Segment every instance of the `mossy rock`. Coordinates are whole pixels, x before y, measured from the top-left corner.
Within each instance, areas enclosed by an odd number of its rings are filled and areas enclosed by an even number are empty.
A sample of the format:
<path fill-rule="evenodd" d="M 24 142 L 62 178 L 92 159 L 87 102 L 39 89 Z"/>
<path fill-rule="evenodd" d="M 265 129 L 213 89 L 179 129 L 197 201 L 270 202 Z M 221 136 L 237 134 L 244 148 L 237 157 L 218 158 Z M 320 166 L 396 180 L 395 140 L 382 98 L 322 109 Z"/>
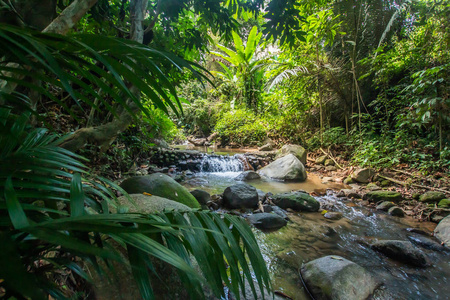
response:
<path fill-rule="evenodd" d="M 277 153 L 277 159 L 285 156 L 289 154 L 293 154 L 304 164 L 302 165 L 306 165 L 307 161 L 307 154 L 306 150 L 302 146 L 290 144 L 287 144 L 282 147 Z"/>
<path fill-rule="evenodd" d="M 380 183 L 381 187 L 386 187 L 391 185 L 391 181 L 387 180 L 382 180 Z"/>
<path fill-rule="evenodd" d="M 445 198 L 445 194 L 441 192 L 434 191 L 430 191 L 420 196 L 419 201 L 428 203 L 437 202 Z"/>
<path fill-rule="evenodd" d="M 274 195 L 272 200 L 274 204 L 284 209 L 290 208 L 296 211 L 305 211 L 314 212 L 318 211 L 320 207 L 320 203 L 313 197 L 306 193 L 300 192 L 289 192 L 285 193 L 282 193 Z"/>
<path fill-rule="evenodd" d="M 421 195 L 420 193 L 414 193 L 413 192 L 412 197 L 414 200 L 419 200 L 419 199 Z"/>
<path fill-rule="evenodd" d="M 163 210 L 167 210 L 188 211 L 192 209 L 185 205 L 178 202 L 157 196 L 150 196 L 142 194 L 130 194 L 131 202 L 126 196 L 122 196 L 118 198 L 119 202 L 122 207 L 127 207 L 127 212 L 132 213 L 142 213 L 149 214 L 158 212 L 162 212 Z"/>
<path fill-rule="evenodd" d="M 450 208 L 450 199 L 443 199 L 439 201 L 438 206 L 440 208 Z"/>
<path fill-rule="evenodd" d="M 324 164 L 327 159 L 327 156 L 325 155 L 321 156 L 320 155 L 317 159 L 316 157 L 315 164 L 321 165 Z"/>
<path fill-rule="evenodd" d="M 364 200 L 368 200 L 369 202 L 390 201 L 396 203 L 401 201 L 402 200 L 402 196 L 400 193 L 391 191 L 371 191 L 367 193 L 366 193 L 363 198 Z"/>
<path fill-rule="evenodd" d="M 353 179 L 349 176 L 350 177 L 348 177 L 345 179 L 344 179 L 343 183 L 348 185 L 354 183 Z"/>
<path fill-rule="evenodd" d="M 333 160 L 331 159 L 326 159 L 324 163 L 325 166 L 334 166 L 335 164 Z"/>
<path fill-rule="evenodd" d="M 368 189 L 372 191 L 379 190 L 381 189 L 379 186 L 374 183 L 370 183 L 365 187 Z"/>
<path fill-rule="evenodd" d="M 127 179 L 122 182 L 120 186 L 129 194 L 140 194 L 147 193 L 172 200 L 186 205 L 191 208 L 201 208 L 201 206 L 192 194 L 184 187 L 169 176 L 161 173 L 155 173 L 150 175 L 133 177 Z"/>

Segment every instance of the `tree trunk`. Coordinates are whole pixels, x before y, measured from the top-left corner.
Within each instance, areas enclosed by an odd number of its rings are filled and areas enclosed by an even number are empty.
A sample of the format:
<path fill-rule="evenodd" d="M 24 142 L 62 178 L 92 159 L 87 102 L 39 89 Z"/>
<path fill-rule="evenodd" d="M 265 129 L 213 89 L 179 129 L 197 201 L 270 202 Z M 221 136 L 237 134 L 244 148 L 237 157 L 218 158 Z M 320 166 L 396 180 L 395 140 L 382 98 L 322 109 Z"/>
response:
<path fill-rule="evenodd" d="M 60 146 L 72 151 L 82 148 L 88 143 L 100 146 L 101 151 L 105 151 L 120 132 L 124 131 L 132 122 L 135 115 L 139 113 L 140 109 L 135 105 L 133 101 L 129 100 L 128 104 L 132 110 L 132 114 L 124 110 L 117 118 L 110 122 L 96 127 L 84 128 L 78 130 Z M 130 4 L 131 26 L 131 38 L 135 41 L 142 43 L 144 34 L 143 21 L 147 5 L 147 1 L 143 0 L 132 0 Z M 138 99 L 140 95 L 140 90 L 133 86 L 129 89 Z"/>

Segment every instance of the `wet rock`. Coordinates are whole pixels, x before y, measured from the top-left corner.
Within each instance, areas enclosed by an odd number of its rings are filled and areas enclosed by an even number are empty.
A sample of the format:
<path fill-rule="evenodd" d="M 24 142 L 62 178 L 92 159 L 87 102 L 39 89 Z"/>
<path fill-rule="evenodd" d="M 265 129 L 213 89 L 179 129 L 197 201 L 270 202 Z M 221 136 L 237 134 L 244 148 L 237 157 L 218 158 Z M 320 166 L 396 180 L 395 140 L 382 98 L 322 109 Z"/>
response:
<path fill-rule="evenodd" d="M 423 230 L 416 228 L 406 228 L 406 231 L 413 233 L 417 233 L 418 234 L 427 236 L 431 236 L 431 234 Z"/>
<path fill-rule="evenodd" d="M 392 240 L 383 240 L 372 243 L 371 248 L 383 254 L 392 259 L 408 264 L 419 267 L 424 267 L 428 265 L 427 260 L 423 252 L 416 248 L 414 246 L 411 242 L 406 241 Z"/>
<path fill-rule="evenodd" d="M 324 156 L 319 156 L 317 159 L 316 157 L 315 164 L 322 165 L 324 164 L 327 158 L 327 155 L 322 155 Z"/>
<path fill-rule="evenodd" d="M 285 145 L 279 150 L 277 154 L 277 158 L 280 158 L 290 154 L 292 154 L 298 158 L 302 163 L 304 165 L 306 165 L 307 159 L 307 153 L 305 149 L 302 146 L 290 144 L 286 144 L 288 145 Z"/>
<path fill-rule="evenodd" d="M 190 192 L 196 199 L 201 205 L 206 205 L 211 199 L 211 195 L 207 192 L 202 190 L 197 189 Z"/>
<path fill-rule="evenodd" d="M 287 222 L 285 219 L 278 215 L 274 213 L 257 213 L 259 214 L 255 214 L 248 216 L 248 220 L 251 224 L 260 229 L 267 230 L 275 230 L 280 228 L 286 226 Z"/>
<path fill-rule="evenodd" d="M 441 192 L 434 191 L 430 191 L 420 196 L 419 201 L 428 203 L 432 203 L 437 202 L 445 198 L 445 194 Z"/>
<path fill-rule="evenodd" d="M 384 201 L 382 202 L 378 205 L 377 205 L 376 209 L 378 210 L 387 211 L 391 208 L 396 206 L 395 205 L 393 202 L 388 201 Z"/>
<path fill-rule="evenodd" d="M 273 210 L 273 209 L 271 205 L 266 205 L 268 204 L 264 205 L 263 206 L 263 212 L 268 213 L 272 212 Z"/>
<path fill-rule="evenodd" d="M 259 174 L 253 171 L 247 171 L 243 172 L 236 177 L 235 176 L 234 180 L 239 181 L 247 181 L 251 180 L 260 179 L 261 178 Z"/>
<path fill-rule="evenodd" d="M 358 199 L 362 198 L 358 191 L 354 189 L 342 189 L 344 190 L 340 190 L 344 193 L 345 197 Z"/>
<path fill-rule="evenodd" d="M 412 243 L 424 248 L 427 249 L 435 251 L 444 251 L 448 250 L 445 246 L 441 245 L 437 240 L 434 240 L 430 238 L 418 235 L 408 235 L 407 237 Z"/>
<path fill-rule="evenodd" d="M 129 194 L 138 194 L 147 193 L 169 199 L 186 205 L 192 208 L 200 208 L 200 205 L 193 195 L 184 187 L 182 186 L 169 176 L 161 173 L 150 174 L 152 175 L 133 177 L 129 178 L 123 181 L 120 186 Z"/>
<path fill-rule="evenodd" d="M 236 184 L 225 189 L 223 196 L 223 202 L 227 207 L 232 208 L 253 208 L 257 206 L 259 199 L 257 189 L 247 184 Z"/>
<path fill-rule="evenodd" d="M 133 202 L 130 202 L 128 198 L 125 196 L 118 197 L 118 200 L 121 206 L 121 210 L 125 209 L 128 213 L 142 213 L 149 214 L 166 210 L 188 211 L 192 209 L 185 205 L 178 202 L 154 195 L 150 196 L 142 194 L 129 194 Z"/>
<path fill-rule="evenodd" d="M 438 206 L 440 208 L 450 208 L 450 199 L 441 199 L 443 200 L 439 201 Z"/>
<path fill-rule="evenodd" d="M 320 203 L 313 197 L 306 193 L 300 192 L 289 192 L 287 193 L 283 193 L 277 194 L 273 196 L 273 203 L 280 207 L 284 209 L 292 209 L 295 211 L 306 211 L 313 212 L 317 211 L 320 207 Z"/>
<path fill-rule="evenodd" d="M 450 215 L 441 220 L 437 226 L 434 231 L 434 236 L 437 238 L 448 247 L 450 247 Z"/>
<path fill-rule="evenodd" d="M 301 270 L 302 275 L 308 289 L 317 300 L 339 299 L 356 300 L 368 299 L 375 290 L 379 284 L 364 268 L 353 262 L 339 256 L 327 256 L 312 261 L 304 265 Z"/>
<path fill-rule="evenodd" d="M 353 173 L 351 176 L 352 179 L 357 182 L 362 183 L 368 183 L 370 179 L 375 173 L 374 169 L 370 168 L 365 168 L 363 169 L 359 169 L 354 172 Z"/>
<path fill-rule="evenodd" d="M 402 200 L 402 196 L 400 193 L 391 191 L 372 191 L 367 193 L 366 193 L 363 198 L 364 200 L 368 200 L 369 202 L 390 201 L 396 203 L 400 202 Z"/>
<path fill-rule="evenodd" d="M 299 181 L 305 181 L 307 177 L 306 171 L 304 166 L 298 158 L 292 154 L 289 154 L 285 156 L 276 160 L 258 171 L 259 174 L 271 178 L 280 180 Z"/>
<path fill-rule="evenodd" d="M 336 195 L 336 197 L 346 197 L 346 195 L 344 191 L 342 190 L 340 190 Z"/>
<path fill-rule="evenodd" d="M 394 207 L 389 208 L 388 213 L 389 215 L 394 216 L 400 217 L 404 217 L 404 212 L 401 208 L 397 206 L 392 206 Z"/>
<path fill-rule="evenodd" d="M 277 206 L 271 206 L 273 212 L 280 216 L 281 217 L 288 220 L 289 218 L 286 211 Z"/>
<path fill-rule="evenodd" d="M 324 214 L 324 217 L 331 220 L 340 220 L 343 216 L 344 215 L 340 212 L 328 212 Z"/>

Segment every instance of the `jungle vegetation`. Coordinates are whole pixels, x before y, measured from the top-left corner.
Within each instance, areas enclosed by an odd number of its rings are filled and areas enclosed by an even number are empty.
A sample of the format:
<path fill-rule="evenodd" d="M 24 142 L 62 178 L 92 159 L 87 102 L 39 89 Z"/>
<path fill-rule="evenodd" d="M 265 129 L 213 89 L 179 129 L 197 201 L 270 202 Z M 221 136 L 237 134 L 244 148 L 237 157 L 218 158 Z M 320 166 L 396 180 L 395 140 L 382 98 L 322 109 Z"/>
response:
<path fill-rule="evenodd" d="M 136 156 L 142 155 L 160 138 L 169 142 L 185 139 L 187 135 L 204 136 L 217 133 L 216 144 L 236 146 L 257 146 L 269 138 L 278 143 L 298 143 L 312 150 L 319 147 L 343 147 L 356 164 L 384 166 L 404 164 L 424 170 L 448 170 L 450 164 L 449 35 L 449 1 L 414 0 L 308 1 L 280 0 L 43 0 L 1 0 L 0 5 L 0 199 L 0 284 L 4 298 L 37 299 L 76 297 L 77 286 L 58 285 L 56 275 L 68 269 L 80 280 L 90 281 L 90 277 L 80 266 L 80 262 L 88 263 L 101 273 L 100 263 L 114 260 L 133 265 L 133 272 L 143 298 L 154 299 L 150 281 L 151 256 L 175 267 L 192 298 L 203 298 L 205 277 L 214 294 L 223 296 L 225 283 L 237 296 L 255 274 L 260 290 L 270 289 L 268 274 L 254 237 L 247 225 L 237 218 L 200 211 L 146 215 L 121 212 L 116 201 L 117 193 L 124 193 L 113 181 L 112 166 L 120 170 L 129 169 Z M 198 263 L 203 277 L 191 266 L 191 255 Z M 127 252 L 127 262 L 118 252 L 111 242 Z M 110 214 L 109 207 L 117 207 L 120 213 Z"/>

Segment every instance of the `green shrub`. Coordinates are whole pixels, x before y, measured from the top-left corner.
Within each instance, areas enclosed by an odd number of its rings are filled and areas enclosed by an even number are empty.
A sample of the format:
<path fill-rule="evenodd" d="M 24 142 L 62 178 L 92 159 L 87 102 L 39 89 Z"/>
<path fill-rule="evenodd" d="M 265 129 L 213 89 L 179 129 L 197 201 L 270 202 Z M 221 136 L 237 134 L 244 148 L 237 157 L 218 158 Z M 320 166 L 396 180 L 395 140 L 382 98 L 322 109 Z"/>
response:
<path fill-rule="evenodd" d="M 236 109 L 225 113 L 219 118 L 214 129 L 218 134 L 223 145 L 234 143 L 245 146 L 255 145 L 264 141 L 267 138 L 266 127 L 261 120 L 256 117 L 252 111 L 244 109 Z"/>

